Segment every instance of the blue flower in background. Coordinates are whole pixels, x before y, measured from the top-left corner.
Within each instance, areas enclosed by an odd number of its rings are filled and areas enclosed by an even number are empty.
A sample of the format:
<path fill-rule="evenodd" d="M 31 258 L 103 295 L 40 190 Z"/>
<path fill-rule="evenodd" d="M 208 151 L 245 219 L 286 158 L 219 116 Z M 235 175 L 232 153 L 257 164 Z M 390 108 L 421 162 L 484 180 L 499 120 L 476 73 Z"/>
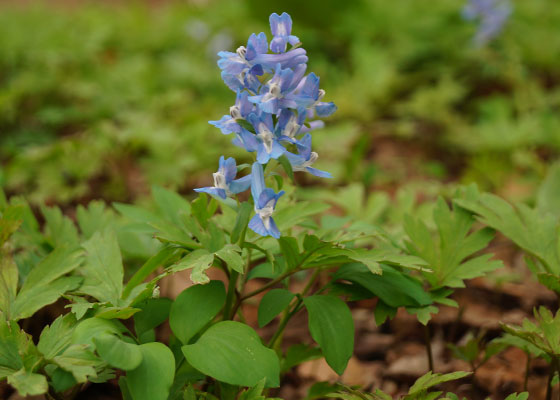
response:
<path fill-rule="evenodd" d="M 261 236 L 271 236 L 278 239 L 281 235 L 272 217 L 277 201 L 285 192 L 281 191 L 277 194 L 271 189 L 265 187 L 263 167 L 258 163 L 253 163 L 252 172 L 251 190 L 255 205 L 254 209 L 256 213 L 249 223 L 249 228 Z"/>
<path fill-rule="evenodd" d="M 214 182 L 214 186 L 194 189 L 197 192 L 204 192 L 225 199 L 232 194 L 237 194 L 245 191 L 251 186 L 251 176 L 249 175 L 239 179 L 235 180 L 237 172 L 236 162 L 234 158 L 230 157 L 226 161 L 222 155 L 219 161 L 219 168 L 217 172 L 213 173 Z"/>
<path fill-rule="evenodd" d="M 467 20 L 480 20 L 480 26 L 474 38 L 474 42 L 480 47 L 494 38 L 500 33 L 512 10 L 509 0 L 470 0 L 463 9 L 462 16 Z"/>
<path fill-rule="evenodd" d="M 311 167 L 312 164 L 318 160 L 318 153 L 311 151 L 311 134 L 307 133 L 296 145 L 298 150 L 298 155 L 286 151 L 286 156 L 290 162 L 294 171 L 306 171 L 317 177 L 326 178 L 332 178 L 332 175 L 328 172 L 319 170 Z"/>
<path fill-rule="evenodd" d="M 285 12 L 280 15 L 274 13 L 270 15 L 269 20 L 272 33 L 274 37 L 270 44 L 270 49 L 275 53 L 283 53 L 286 51 L 287 43 L 289 43 L 293 46 L 297 45 L 300 41 L 295 35 L 291 35 L 292 23 L 291 17 Z"/>

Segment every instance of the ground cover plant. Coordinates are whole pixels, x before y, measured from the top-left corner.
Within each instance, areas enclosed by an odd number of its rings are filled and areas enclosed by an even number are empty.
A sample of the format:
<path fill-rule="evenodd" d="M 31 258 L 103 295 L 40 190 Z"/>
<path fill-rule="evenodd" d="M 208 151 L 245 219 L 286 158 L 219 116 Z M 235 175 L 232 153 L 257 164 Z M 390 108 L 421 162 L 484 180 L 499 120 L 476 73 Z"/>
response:
<path fill-rule="evenodd" d="M 560 331 L 557 296 L 560 291 L 560 167 L 552 162 L 556 154 L 556 73 L 552 57 L 532 54 L 546 23 L 521 42 L 508 36 L 508 26 L 546 14 L 551 25 L 560 18 L 545 2 L 514 5 L 506 1 L 435 2 L 431 24 L 412 22 L 403 34 L 386 25 L 420 12 L 416 5 L 398 8 L 373 0 L 338 7 L 282 4 L 278 10 L 295 8 L 303 23 L 284 12 L 268 14 L 269 33 L 251 34 L 245 43 L 234 34 L 231 45 L 205 21 L 222 6 L 229 27 L 245 33 L 244 20 L 262 28 L 261 3 L 176 5 L 155 9 L 167 30 L 145 35 L 139 26 L 152 18 L 143 6 L 111 8 L 119 18 L 91 5 L 71 12 L 82 24 L 70 24 L 65 10 L 38 8 L 6 8 L 1 61 L 7 67 L 1 139 L 5 189 L 0 191 L 0 395 L 12 399 L 30 396 L 51 399 L 369 399 L 551 398 L 560 394 Z M 370 152 L 379 144 L 363 131 L 382 127 L 389 132 L 377 137 L 386 151 L 402 145 L 411 168 L 421 168 L 420 179 L 409 171 L 382 172 L 383 158 Z M 46 12 L 55 18 L 44 25 L 47 35 L 14 39 L 21 19 L 38 22 Z M 449 30 L 466 46 L 457 50 L 456 43 L 432 44 L 406 35 Z M 217 52 L 224 92 L 203 71 L 214 61 L 204 52 Z M 524 54 L 515 67 L 540 67 L 529 78 L 511 66 L 513 54 Z M 462 159 L 459 167 L 444 155 L 429 162 L 431 153 L 444 150 Z M 185 10 L 194 14 L 180 32 L 167 22 L 183 21 Z M 192 128 L 192 135 L 176 142 L 178 125 Z M 325 26 L 317 19 L 335 16 L 345 23 Z M 457 73 L 470 71 L 472 83 L 453 81 Z M 85 35 L 59 34 L 70 25 Z M 186 36 L 192 43 L 188 53 L 180 53 Z M 30 40 L 45 44 L 23 52 Z M 524 182 L 508 189 L 509 180 L 521 177 Z M 190 105 L 192 110 L 178 116 L 173 111 Z M 510 65 L 506 85 L 500 67 Z M 90 28 L 111 20 L 105 31 Z M 399 45 L 387 53 L 383 41 Z M 466 68 L 472 60 L 483 72 Z M 123 36 L 119 27 L 136 28 Z M 433 139 L 417 137 L 425 129 Z M 194 175 L 185 182 L 181 175 L 188 171 Z M 220 43 L 236 51 L 213 48 Z M 107 169 L 106 162 L 124 163 Z M 98 98 L 99 88 L 111 90 Z"/>

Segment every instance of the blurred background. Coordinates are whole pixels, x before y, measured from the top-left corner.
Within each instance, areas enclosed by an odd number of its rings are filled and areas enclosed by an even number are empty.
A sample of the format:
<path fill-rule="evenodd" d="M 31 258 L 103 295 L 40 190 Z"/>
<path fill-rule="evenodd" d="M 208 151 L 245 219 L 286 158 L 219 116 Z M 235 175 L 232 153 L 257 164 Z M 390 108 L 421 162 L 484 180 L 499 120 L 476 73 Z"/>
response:
<path fill-rule="evenodd" d="M 312 190 L 341 191 L 351 187 L 351 193 L 383 193 L 387 197 L 404 188 L 429 197 L 457 184 L 475 182 L 482 188 L 514 200 L 534 201 L 535 189 L 558 156 L 560 145 L 560 7 L 557 0 L 519 0 L 512 2 L 513 11 L 499 36 L 481 47 L 472 43 L 479 24 L 461 18 L 464 0 L 355 0 L 342 2 L 338 0 L 210 0 L 137 2 L 59 0 L 46 2 L 5 1 L 0 4 L 0 185 L 11 195 L 23 195 L 33 203 L 57 204 L 67 208 L 99 198 L 110 201 L 139 201 L 149 195 L 150 186 L 157 183 L 193 197 L 192 188 L 209 184 L 220 155 L 239 157 L 239 162 L 248 161 L 246 154 L 230 144 L 230 138 L 206 123 L 227 113 L 236 96 L 222 83 L 215 53 L 245 45 L 249 33 L 265 31 L 269 36 L 268 17 L 271 12 L 289 12 L 294 20 L 293 32 L 300 38 L 309 55 L 309 71 L 316 71 L 327 93 L 326 100 L 335 102 L 339 109 L 314 136 L 314 146 L 321 156 L 317 167 L 331 172 L 336 178 L 328 181 L 299 177 L 300 183 Z"/>

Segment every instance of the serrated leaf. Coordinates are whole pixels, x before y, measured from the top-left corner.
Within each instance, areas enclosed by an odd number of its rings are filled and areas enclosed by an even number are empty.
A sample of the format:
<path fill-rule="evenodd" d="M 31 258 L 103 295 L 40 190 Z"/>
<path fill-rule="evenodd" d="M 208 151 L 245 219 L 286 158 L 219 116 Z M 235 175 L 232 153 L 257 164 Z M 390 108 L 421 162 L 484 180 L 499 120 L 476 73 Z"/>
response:
<path fill-rule="evenodd" d="M 270 322 L 287 307 L 295 296 L 293 293 L 285 289 L 272 289 L 265 294 L 261 300 L 258 310 L 258 323 L 261 328 Z"/>
<path fill-rule="evenodd" d="M 93 201 L 88 204 L 87 208 L 81 205 L 78 206 L 76 214 L 77 221 L 83 236 L 87 239 L 91 238 L 95 232 L 107 230 L 112 225 L 115 216 L 114 213 L 108 210 L 103 202 L 99 201 Z"/>
<path fill-rule="evenodd" d="M 209 279 L 205 272 L 208 268 L 210 268 L 214 260 L 214 254 L 210 254 L 207 250 L 199 249 L 190 253 L 182 259 L 176 264 L 170 267 L 168 271 L 172 273 L 188 269 L 192 269 L 191 274 L 191 281 L 196 284 L 205 284 L 209 282 Z"/>
<path fill-rule="evenodd" d="M 82 274 L 85 278 L 80 291 L 93 297 L 102 302 L 108 302 L 116 306 L 121 298 L 123 287 L 123 280 L 124 272 L 120 250 L 116 236 L 113 231 L 107 231 L 102 234 L 98 232 L 93 235 L 91 239 L 84 243 L 82 247 L 86 250 L 85 264 L 82 269 Z"/>
<path fill-rule="evenodd" d="M 18 392 L 22 396 L 31 396 L 43 394 L 48 391 L 48 384 L 45 376 L 27 371 L 22 369 L 11 375 L 8 378 L 8 383 L 14 387 Z"/>
<path fill-rule="evenodd" d="M 225 288 L 223 282 L 214 280 L 205 285 L 198 285 L 192 286 L 184 290 L 176 299 L 171 306 L 169 318 L 170 327 L 175 335 L 183 344 L 187 344 L 192 337 L 196 334 L 208 323 L 215 317 L 225 304 L 226 294 Z"/>
<path fill-rule="evenodd" d="M 152 195 L 160 213 L 166 217 L 170 221 L 180 226 L 180 214 L 190 215 L 191 209 L 190 203 L 178 194 L 172 191 L 168 190 L 156 185 L 152 186 Z"/>
<path fill-rule="evenodd" d="M 76 319 L 73 314 L 68 314 L 63 316 L 59 316 L 50 326 L 46 326 L 41 333 L 37 348 L 47 360 L 51 359 L 60 354 L 71 344 L 73 334 L 76 323 Z"/>
<path fill-rule="evenodd" d="M 309 317 L 309 329 L 312 337 L 318 343 L 327 362 L 337 374 L 342 375 L 353 352 L 354 344 L 354 325 L 351 313 L 346 303 L 334 296 L 316 295 L 304 298 L 304 304 L 307 309 Z"/>
<path fill-rule="evenodd" d="M 232 270 L 242 274 L 244 273 L 244 261 L 240 254 L 241 250 L 237 245 L 228 244 L 214 254 L 224 261 Z"/>
<path fill-rule="evenodd" d="M 170 349 L 161 343 L 156 342 L 154 343 L 149 343 L 138 346 L 142 354 L 142 363 L 135 369 L 127 372 L 127 385 L 131 396 L 133 400 L 167 400 L 173 381 L 175 373 L 175 360 L 173 354 Z"/>
<path fill-rule="evenodd" d="M 88 382 L 88 378 L 97 376 L 96 368 L 100 363 L 99 359 L 89 349 L 88 345 L 82 344 L 73 344 L 66 349 L 63 353 L 53 358 L 54 362 L 63 369 L 71 373 L 78 383 Z"/>
<path fill-rule="evenodd" d="M 209 328 L 194 344 L 183 346 L 182 350 L 189 363 L 198 370 L 219 381 L 235 385 L 251 387 L 259 383 L 261 379 L 266 378 L 266 387 L 279 387 L 279 361 L 274 351 L 262 345 L 260 338 L 253 329 L 246 325 L 235 321 L 222 321 Z"/>
<path fill-rule="evenodd" d="M 431 304 L 432 300 L 429 294 L 424 291 L 420 283 L 406 274 L 386 265 L 381 265 L 383 273 L 380 275 L 373 274 L 362 264 L 352 263 L 344 265 L 335 273 L 334 278 L 341 280 L 347 280 L 363 287 L 370 291 L 373 295 L 377 296 L 386 304 L 394 308 L 405 306 L 417 307 Z"/>
<path fill-rule="evenodd" d="M 432 373 L 431 371 L 419 378 L 417 380 L 410 389 L 407 396 L 412 396 L 417 395 L 427 390 L 436 385 L 447 382 L 460 379 L 467 376 L 472 374 L 472 372 L 467 372 L 459 371 L 451 373 L 446 374 Z"/>
<path fill-rule="evenodd" d="M 45 226 L 47 234 L 53 246 L 53 247 L 66 246 L 70 245 L 74 246 L 79 243 L 79 238 L 77 229 L 71 219 L 63 215 L 58 207 L 50 207 L 42 206 L 41 210 L 46 222 Z"/>

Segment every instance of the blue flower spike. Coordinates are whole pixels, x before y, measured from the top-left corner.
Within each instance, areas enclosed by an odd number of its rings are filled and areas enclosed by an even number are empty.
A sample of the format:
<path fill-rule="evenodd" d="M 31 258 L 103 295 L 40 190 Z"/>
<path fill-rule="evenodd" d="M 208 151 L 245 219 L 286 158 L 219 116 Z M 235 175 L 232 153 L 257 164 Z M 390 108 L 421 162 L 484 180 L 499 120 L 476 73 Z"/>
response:
<path fill-rule="evenodd" d="M 252 177 L 251 186 L 251 190 L 255 205 L 254 208 L 256 213 L 249 223 L 249 228 L 261 236 L 270 236 L 278 239 L 281 235 L 272 216 L 278 199 L 286 192 L 282 191 L 275 193 L 273 189 L 265 187 L 263 167 L 258 162 L 253 164 L 251 176 Z"/>
<path fill-rule="evenodd" d="M 217 172 L 213 173 L 214 182 L 214 186 L 194 189 L 197 192 L 204 192 L 214 196 L 220 197 L 224 200 L 234 194 L 237 194 L 245 191 L 251 186 L 251 176 L 249 175 L 239 179 L 235 179 L 237 172 L 236 162 L 234 158 L 231 157 L 226 160 L 222 155 L 219 161 L 219 168 Z"/>
<path fill-rule="evenodd" d="M 320 88 L 320 78 L 313 73 L 306 75 L 308 57 L 297 36 L 292 35 L 292 18 L 286 13 L 278 14 L 274 13 L 269 17 L 272 39 L 269 43 L 265 33 L 251 34 L 245 46 L 240 46 L 235 52 L 223 51 L 218 53 L 222 79 L 229 88 L 236 93 L 236 100 L 229 113 L 218 120 L 208 122 L 225 134 L 236 134 L 232 143 L 256 155 L 251 174 L 239 179 L 235 179 L 237 171 L 235 159 L 221 157 L 218 171 L 213 174 L 214 186 L 194 189 L 198 192 L 205 192 L 224 200 L 251 187 L 255 213 L 248 227 L 261 236 L 279 238 L 281 234 L 272 217 L 277 201 L 285 192 L 276 193 L 265 186 L 264 167 L 272 160 L 286 155 L 294 171 L 306 171 L 318 177 L 331 178 L 331 174 L 311 167 L 319 156 L 312 150 L 310 131 L 323 127 L 324 123 L 318 118 L 330 116 L 337 109 L 333 102 L 323 102 L 325 91 Z"/>

